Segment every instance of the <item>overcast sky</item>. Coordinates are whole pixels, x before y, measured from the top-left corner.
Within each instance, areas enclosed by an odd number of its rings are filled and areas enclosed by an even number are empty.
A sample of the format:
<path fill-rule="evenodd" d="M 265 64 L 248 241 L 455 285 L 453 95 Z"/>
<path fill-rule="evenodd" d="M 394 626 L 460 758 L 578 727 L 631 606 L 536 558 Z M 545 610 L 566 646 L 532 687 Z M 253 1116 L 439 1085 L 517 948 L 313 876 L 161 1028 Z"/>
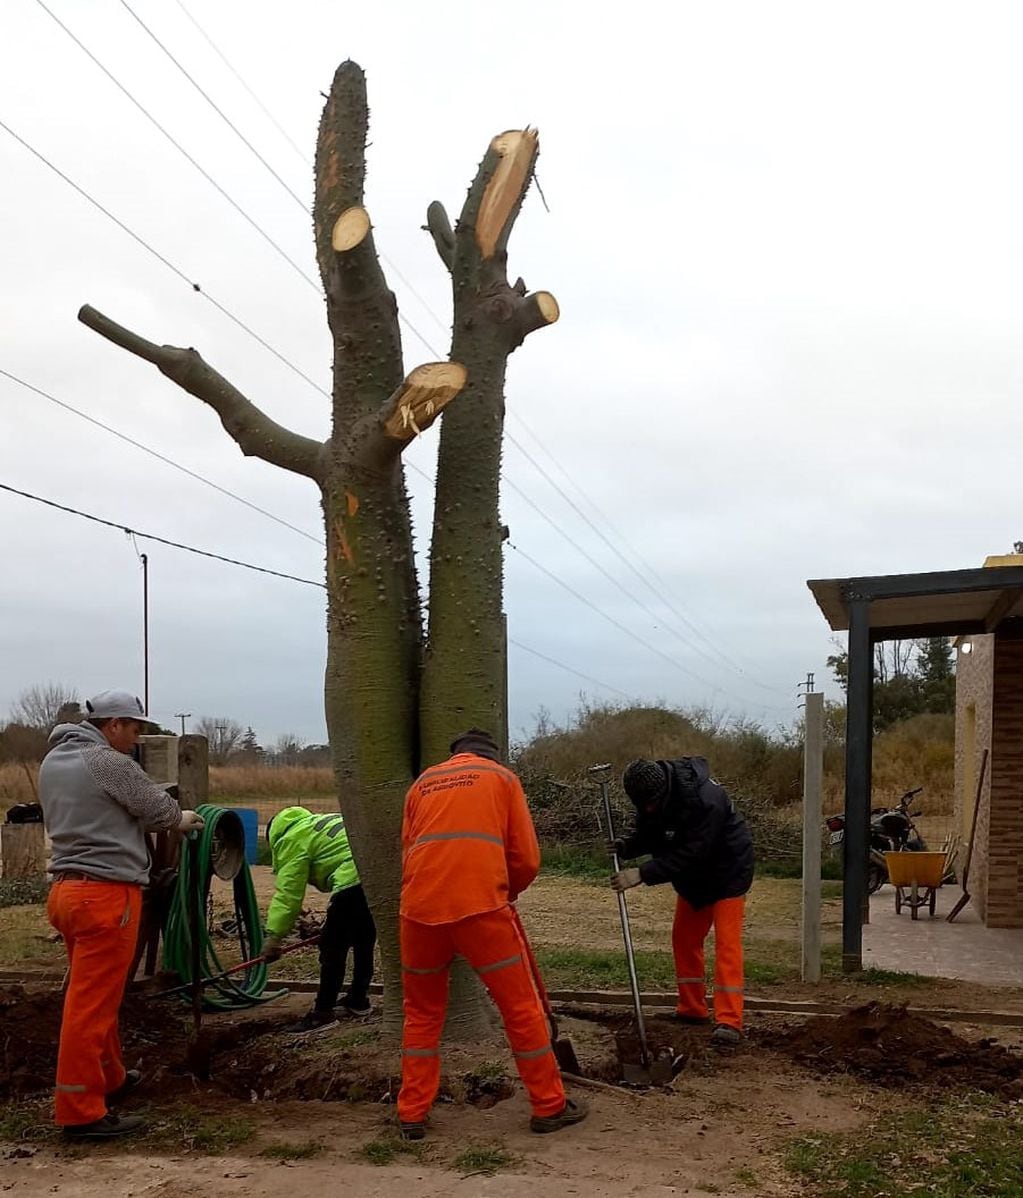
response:
<path fill-rule="evenodd" d="M 451 305 L 446 275 L 421 224 L 433 198 L 455 213 L 492 134 L 531 122 L 541 130 L 540 181 L 550 212 L 531 191 L 511 242 L 510 272 L 558 296 L 562 321 L 534 336 L 510 359 L 503 515 L 511 529 L 506 598 L 511 637 L 596 682 L 511 647 L 511 731 L 527 729 L 542 706 L 560 720 L 590 699 L 651 698 L 786 725 L 795 717 L 795 683 L 810 669 L 823 679 L 831 637 L 804 583 L 807 578 L 975 566 L 1021 537 L 1023 158 L 1018 154 L 1023 13 L 1016 3 L 633 3 L 625 7 L 527 0 L 510 7 L 452 0 L 445 4 L 130 0 L 134 9 L 299 196 L 311 196 L 311 160 L 322 99 L 338 63 L 351 56 L 367 70 L 372 116 L 367 201 L 387 270 L 406 320 L 405 367 L 446 354 Z M 75 321 L 85 301 L 157 342 L 193 346 L 273 417 L 311 436 L 327 435 L 329 403 L 0 129 L 0 367 L 319 537 L 318 500 L 313 484 L 241 455 L 210 410 Z M 5 0 L 0 11 L 0 119 L 314 381 L 328 388 L 331 352 L 321 298 L 172 146 L 34 0 Z M 166 723 L 178 712 L 233 716 L 269 743 L 282 732 L 323 740 L 324 592 L 138 541 L 151 560 L 151 711 Z M 26 686 L 53 679 L 88 693 L 114 685 L 142 691 L 141 566 L 127 536 L 0 491 L 0 716 Z M 322 580 L 322 548 L 0 376 L 0 482 L 131 527 L 309 579 Z M 308 275 L 317 276 L 308 218 L 155 45 L 120 0 L 46 0 L 46 4 Z M 411 472 L 419 550 L 425 551 L 432 513 L 429 483 Z M 302 152 L 283 138 L 189 19 L 190 12 Z M 524 553 L 650 646 L 643 647 L 541 572 Z M 406 458 L 432 473 L 437 434 L 427 433 Z M 521 444 L 608 539 L 595 532 L 522 454 Z"/>

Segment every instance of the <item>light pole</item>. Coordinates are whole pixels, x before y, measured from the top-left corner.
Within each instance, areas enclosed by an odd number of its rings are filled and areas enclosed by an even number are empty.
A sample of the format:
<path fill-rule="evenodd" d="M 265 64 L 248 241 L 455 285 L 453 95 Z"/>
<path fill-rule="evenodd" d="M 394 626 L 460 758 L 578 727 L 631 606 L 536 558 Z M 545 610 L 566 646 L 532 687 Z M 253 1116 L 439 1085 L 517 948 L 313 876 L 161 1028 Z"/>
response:
<path fill-rule="evenodd" d="M 191 713 L 175 713 L 175 718 L 179 718 L 181 721 L 181 736 L 185 736 L 185 721 L 187 718 L 191 718 Z"/>

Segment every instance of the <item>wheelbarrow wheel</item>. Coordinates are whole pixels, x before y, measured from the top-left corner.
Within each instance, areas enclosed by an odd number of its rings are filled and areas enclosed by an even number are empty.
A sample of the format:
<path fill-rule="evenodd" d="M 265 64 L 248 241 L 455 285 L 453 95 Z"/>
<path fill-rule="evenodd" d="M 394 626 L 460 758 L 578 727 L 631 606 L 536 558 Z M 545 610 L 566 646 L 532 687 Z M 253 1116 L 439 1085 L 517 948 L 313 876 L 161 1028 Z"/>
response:
<path fill-rule="evenodd" d="M 929 899 L 929 914 L 933 917 L 936 911 L 936 902 L 937 888 L 931 888 Z"/>

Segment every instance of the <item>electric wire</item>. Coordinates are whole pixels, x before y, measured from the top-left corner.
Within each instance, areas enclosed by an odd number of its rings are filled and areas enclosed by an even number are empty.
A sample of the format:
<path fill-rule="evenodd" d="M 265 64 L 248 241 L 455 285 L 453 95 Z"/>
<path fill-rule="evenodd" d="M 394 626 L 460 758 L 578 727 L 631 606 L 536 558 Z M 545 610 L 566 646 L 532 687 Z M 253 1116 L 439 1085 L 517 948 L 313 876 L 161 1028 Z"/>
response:
<path fill-rule="evenodd" d="M 326 590 L 326 583 L 308 579 L 202 549 L 153 534 L 147 533 L 126 524 L 114 522 L 0 482 L 0 490 L 5 491 L 115 530 L 207 558 L 279 578 L 293 581 Z"/>
<path fill-rule="evenodd" d="M 322 547 L 322 539 L 308 532 L 185 466 L 115 428 L 86 413 L 23 379 L 0 367 L 0 375 L 6 378 L 140 450 L 210 488 Z"/>
<path fill-rule="evenodd" d="M 628 700 L 632 697 L 626 692 L 617 687 L 602 681 L 565 664 L 541 652 L 526 645 L 514 638 L 508 637 L 508 643 L 529 654 L 577 677 L 592 684 L 617 694 Z"/>
<path fill-rule="evenodd" d="M 58 16 L 49 9 L 43 0 L 34 0 L 125 96 L 146 118 L 231 206 L 277 253 L 285 261 L 319 294 L 322 288 L 273 238 L 201 165 L 88 48 Z"/>

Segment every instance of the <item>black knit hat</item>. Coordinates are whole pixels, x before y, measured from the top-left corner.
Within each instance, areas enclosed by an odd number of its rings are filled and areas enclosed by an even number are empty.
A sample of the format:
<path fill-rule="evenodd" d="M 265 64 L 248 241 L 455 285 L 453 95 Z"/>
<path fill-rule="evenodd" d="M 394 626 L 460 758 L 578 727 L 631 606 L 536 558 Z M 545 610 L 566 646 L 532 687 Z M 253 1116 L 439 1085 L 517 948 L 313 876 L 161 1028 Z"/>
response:
<path fill-rule="evenodd" d="M 645 759 L 637 759 L 628 764 L 623 774 L 622 783 L 627 795 L 637 807 L 655 804 L 665 797 L 668 787 L 668 780 L 665 770 L 659 762 Z"/>
<path fill-rule="evenodd" d="M 452 754 L 469 753 L 495 760 L 499 760 L 500 750 L 492 735 L 488 732 L 477 728 L 471 728 L 456 737 L 450 744 L 449 749 Z"/>

